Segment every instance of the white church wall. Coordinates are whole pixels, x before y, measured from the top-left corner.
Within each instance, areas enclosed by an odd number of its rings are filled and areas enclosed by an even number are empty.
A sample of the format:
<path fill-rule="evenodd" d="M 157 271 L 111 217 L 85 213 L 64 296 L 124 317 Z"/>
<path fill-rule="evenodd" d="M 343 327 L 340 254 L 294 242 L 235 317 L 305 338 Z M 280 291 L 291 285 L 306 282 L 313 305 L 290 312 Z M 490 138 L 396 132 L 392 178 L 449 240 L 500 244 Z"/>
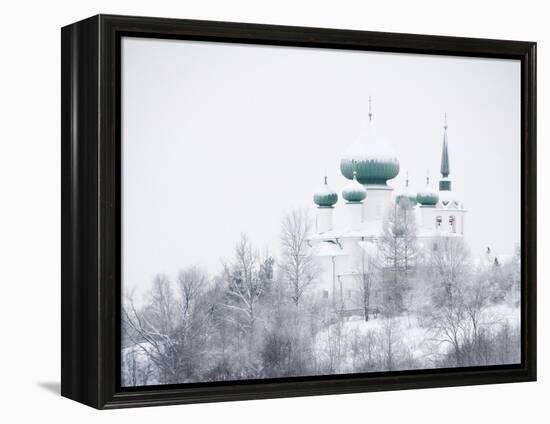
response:
<path fill-rule="evenodd" d="M 393 203 L 393 198 L 392 196 L 393 190 L 390 186 L 367 185 L 367 198 L 363 203 L 364 213 L 363 217 L 365 222 L 382 220 L 388 208 Z"/>
<path fill-rule="evenodd" d="M 326 207 L 319 207 L 316 211 L 316 226 L 315 224 L 316 233 L 321 234 L 325 232 L 329 231 L 333 229 L 333 213 L 334 209 Z"/>
<path fill-rule="evenodd" d="M 347 217 L 347 229 L 353 231 L 359 230 L 364 222 L 364 208 L 363 204 L 359 203 L 348 203 L 343 207 L 346 209 Z"/>
<path fill-rule="evenodd" d="M 427 230 L 433 230 L 437 228 L 436 224 L 437 210 L 435 207 L 427 207 L 423 206 L 419 207 L 421 219 L 421 227 Z"/>

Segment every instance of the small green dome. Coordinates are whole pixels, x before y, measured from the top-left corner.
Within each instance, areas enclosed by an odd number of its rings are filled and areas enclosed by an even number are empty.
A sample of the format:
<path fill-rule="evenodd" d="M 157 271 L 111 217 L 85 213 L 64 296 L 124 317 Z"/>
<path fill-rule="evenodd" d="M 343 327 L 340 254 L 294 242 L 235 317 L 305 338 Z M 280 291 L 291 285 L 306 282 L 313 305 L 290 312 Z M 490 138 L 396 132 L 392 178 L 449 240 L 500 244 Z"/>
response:
<path fill-rule="evenodd" d="M 356 173 L 354 170 L 353 175 L 353 179 L 344 189 L 342 193 L 344 199 L 349 203 L 361 203 L 367 196 L 367 191 L 365 187 L 357 181 L 356 177 Z"/>
<path fill-rule="evenodd" d="M 417 196 L 415 193 L 406 191 L 407 192 L 403 192 L 396 195 L 395 200 L 397 204 L 401 203 L 403 201 L 407 201 L 413 206 L 417 204 Z"/>
<path fill-rule="evenodd" d="M 318 205 L 318 207 L 333 207 L 333 205 L 337 203 L 338 199 L 338 194 L 328 186 L 326 175 L 325 180 L 323 184 L 320 189 L 315 192 L 313 197 L 314 203 Z"/>
<path fill-rule="evenodd" d="M 412 191 L 409 185 L 409 177 L 408 170 L 406 173 L 405 188 L 396 194 L 395 199 L 396 205 L 406 201 L 407 205 L 412 207 L 417 204 L 417 193 Z"/>
<path fill-rule="evenodd" d="M 387 180 L 395 178 L 399 174 L 400 165 L 394 150 L 387 144 L 373 136 L 371 140 L 352 144 L 344 154 L 341 160 L 340 167 L 341 173 L 348 179 L 353 179 L 353 175 L 354 169 L 357 173 L 357 181 L 362 184 L 369 184 L 386 185 Z"/>
<path fill-rule="evenodd" d="M 438 203 L 439 197 L 438 193 L 432 190 L 427 186 L 424 190 L 419 192 L 416 197 L 416 202 L 423 206 L 434 206 Z"/>

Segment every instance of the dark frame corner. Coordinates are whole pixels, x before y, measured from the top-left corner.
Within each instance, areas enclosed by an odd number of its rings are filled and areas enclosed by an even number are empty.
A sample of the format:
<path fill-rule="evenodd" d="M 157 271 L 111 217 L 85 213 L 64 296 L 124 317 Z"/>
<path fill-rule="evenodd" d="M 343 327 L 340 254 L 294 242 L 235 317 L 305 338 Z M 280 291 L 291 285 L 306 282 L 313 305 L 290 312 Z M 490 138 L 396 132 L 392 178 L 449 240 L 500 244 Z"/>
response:
<path fill-rule="evenodd" d="M 536 381 L 536 72 L 536 42 L 525 42 L 264 25 L 105 15 L 98 15 L 62 28 L 61 154 L 62 218 L 62 372 L 61 395 L 99 409 L 126 407 L 359 392 L 530 381 Z M 227 384 L 211 384 L 121 390 L 118 372 L 120 305 L 120 98 L 120 40 L 122 36 L 133 36 L 218 41 L 291 46 L 515 59 L 521 61 L 522 215 L 522 361 L 520 365 L 324 377 L 281 379 L 265 382 L 252 381 Z"/>

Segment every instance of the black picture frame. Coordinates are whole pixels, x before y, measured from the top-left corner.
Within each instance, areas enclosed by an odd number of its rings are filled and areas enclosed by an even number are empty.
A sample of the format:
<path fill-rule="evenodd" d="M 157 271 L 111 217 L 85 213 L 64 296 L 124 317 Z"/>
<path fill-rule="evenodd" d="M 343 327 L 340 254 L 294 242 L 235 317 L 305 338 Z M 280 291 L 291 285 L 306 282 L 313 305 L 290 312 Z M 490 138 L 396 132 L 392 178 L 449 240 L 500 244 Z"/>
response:
<path fill-rule="evenodd" d="M 525 42 L 297 27 L 108 15 L 98 15 L 62 28 L 61 154 L 62 270 L 62 356 L 61 395 L 98 409 L 299 396 L 531 381 L 536 379 L 536 42 Z M 522 278 L 521 297 L 522 360 L 520 365 L 455 368 L 361 374 L 129 388 L 120 388 L 121 236 L 120 61 L 120 41 L 123 36 L 212 41 L 337 49 L 514 59 L 521 61 L 521 274 Z"/>

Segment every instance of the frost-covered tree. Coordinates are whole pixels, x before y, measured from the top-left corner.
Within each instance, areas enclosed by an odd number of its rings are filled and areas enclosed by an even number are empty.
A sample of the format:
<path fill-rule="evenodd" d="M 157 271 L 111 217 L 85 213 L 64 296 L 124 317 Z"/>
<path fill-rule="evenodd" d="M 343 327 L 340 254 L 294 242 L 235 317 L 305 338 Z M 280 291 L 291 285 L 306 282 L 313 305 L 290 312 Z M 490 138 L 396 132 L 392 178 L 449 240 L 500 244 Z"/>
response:
<path fill-rule="evenodd" d="M 518 347 L 520 346 L 519 329 L 511 325 L 507 317 L 502 317 L 490 309 L 502 303 L 511 289 L 509 282 L 513 280 L 513 267 L 508 268 L 508 261 L 499 265 L 491 264 L 487 266 L 473 266 L 466 244 L 462 238 L 454 237 L 439 237 L 434 243 L 428 257 L 428 267 L 430 271 L 432 287 L 432 303 L 430 309 L 430 328 L 435 342 L 446 347 L 438 362 L 438 366 L 467 366 L 508 363 L 519 360 Z"/>
<path fill-rule="evenodd" d="M 177 283 L 180 293 L 180 298 L 179 307 L 181 308 L 181 312 L 186 323 L 190 322 L 189 318 L 196 310 L 202 294 L 207 287 L 208 283 L 208 277 L 200 268 L 193 266 L 183 270 L 178 274 Z"/>
<path fill-rule="evenodd" d="M 360 298 L 360 305 L 363 311 L 365 321 L 369 321 L 369 317 L 371 312 L 371 308 L 373 289 L 376 277 L 377 269 L 376 259 L 374 254 L 365 252 L 363 250 L 356 277 L 357 285 Z"/>
<path fill-rule="evenodd" d="M 261 371 L 260 344 L 261 346 L 262 328 L 258 323 L 265 324 L 265 308 L 262 304 L 262 298 L 268 294 L 273 282 L 273 259 L 268 257 L 261 261 L 258 251 L 252 246 L 244 233 L 236 246 L 233 261 L 226 265 L 221 279 L 225 282 L 227 288 L 224 296 L 219 305 L 225 309 L 225 320 L 229 324 L 226 329 L 232 337 L 231 346 L 233 355 L 232 372 L 239 378 L 257 378 Z"/>
<path fill-rule="evenodd" d="M 520 300 L 521 278 L 521 274 L 520 251 L 518 246 L 514 255 L 507 258 L 502 258 L 491 261 L 486 267 L 479 270 L 480 278 L 486 279 L 491 288 L 491 300 L 494 302 L 505 302 L 512 306 L 519 306 Z"/>
<path fill-rule="evenodd" d="M 465 276 L 470 269 L 469 252 L 468 248 L 463 238 L 457 237 L 446 237 L 442 236 L 435 239 L 429 252 L 428 267 L 432 271 L 436 292 L 436 297 L 443 289 L 443 302 L 448 301 L 452 301 L 452 296 L 459 291 L 457 285 L 465 280 Z"/>
<path fill-rule="evenodd" d="M 347 352 L 346 353 L 347 342 L 344 324 L 342 320 L 337 320 L 336 322 L 328 327 L 326 334 L 326 355 L 327 357 L 326 372 L 330 374 L 341 372 Z"/>
<path fill-rule="evenodd" d="M 380 263 L 383 268 L 384 281 L 384 301 L 387 313 L 393 314 L 401 312 L 404 308 L 404 293 L 408 288 L 409 277 L 415 266 L 418 252 L 417 243 L 417 227 L 413 211 L 410 203 L 403 201 L 393 205 L 388 211 L 383 223 L 383 228 L 379 244 Z"/>
<path fill-rule="evenodd" d="M 261 256 L 244 234 L 236 245 L 232 260 L 212 279 L 201 269 L 193 266 L 183 269 L 173 281 L 164 275 L 156 275 L 142 302 L 135 304 L 129 294 L 123 305 L 122 352 L 122 379 L 124 386 L 283 377 L 337 373 L 397 370 L 436 366 L 441 367 L 515 363 L 521 360 L 521 333 L 519 324 L 520 254 L 491 263 L 476 266 L 462 237 L 441 237 L 431 240 L 420 262 L 416 245 L 416 229 L 413 216 L 407 205 L 398 204 L 386 217 L 381 242 L 367 248 L 354 270 L 356 281 L 355 307 L 360 307 L 366 321 L 375 316 L 374 322 L 353 321 L 335 313 L 323 292 L 308 289 L 315 280 L 316 274 L 306 240 L 308 229 L 307 216 L 302 212 L 294 212 L 286 216 L 283 225 L 283 255 L 277 259 L 266 253 Z M 409 290 L 405 309 L 403 299 L 409 281 L 411 287 L 418 287 L 418 281 L 424 282 L 416 292 Z M 374 315 L 373 304 L 386 308 L 379 317 Z"/>
<path fill-rule="evenodd" d="M 228 285 L 228 293 L 229 301 L 223 305 L 233 311 L 236 317 L 236 321 L 243 332 L 253 332 L 257 318 L 257 307 L 260 297 L 264 291 L 265 287 L 260 274 L 260 264 L 259 253 L 253 248 L 245 234 L 242 234 L 239 243 L 235 246 L 234 258 L 233 262 L 225 267 L 224 276 Z"/>
<path fill-rule="evenodd" d="M 282 258 L 280 266 L 281 274 L 284 281 L 288 284 L 291 298 L 297 307 L 300 303 L 306 290 L 317 277 L 318 271 L 314 263 L 307 240 L 309 234 L 311 229 L 309 220 L 306 211 L 302 210 L 294 210 L 283 217 L 281 240 L 282 248 Z"/>
<path fill-rule="evenodd" d="M 144 355 L 142 351 L 136 345 L 132 344 L 130 347 L 123 349 L 121 356 L 121 377 L 124 386 L 143 386 L 149 384 L 150 379 L 154 374 L 154 369 L 147 355 Z"/>
<path fill-rule="evenodd" d="M 126 333 L 136 348 L 138 348 L 148 364 L 152 364 L 155 368 L 156 379 L 160 384 L 182 382 L 195 379 L 200 374 L 202 353 L 204 348 L 207 319 L 204 312 L 208 310 L 203 303 L 200 284 L 206 284 L 207 278 L 197 269 L 183 270 L 180 275 L 179 284 L 181 291 L 179 295 L 175 293 L 171 283 L 166 276 L 160 275 L 153 280 L 152 286 L 146 297 L 143 307 L 137 308 L 131 299 L 126 302 L 123 308 L 123 324 L 126 329 Z"/>

